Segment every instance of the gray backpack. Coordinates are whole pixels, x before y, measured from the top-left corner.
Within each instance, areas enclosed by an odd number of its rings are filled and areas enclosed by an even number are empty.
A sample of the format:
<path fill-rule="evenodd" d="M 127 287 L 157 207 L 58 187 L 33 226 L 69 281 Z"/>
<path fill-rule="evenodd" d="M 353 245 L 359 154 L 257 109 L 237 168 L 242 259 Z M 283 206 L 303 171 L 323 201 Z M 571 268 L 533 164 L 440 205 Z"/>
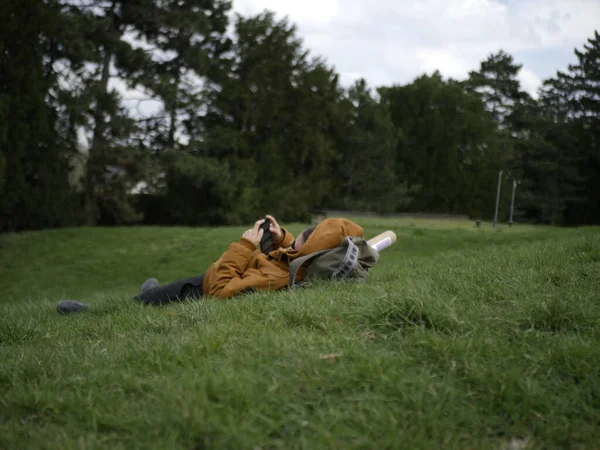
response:
<path fill-rule="evenodd" d="M 304 280 L 319 279 L 353 280 L 353 281 L 364 282 L 368 280 L 368 270 L 374 266 L 378 261 L 379 257 L 379 253 L 371 247 L 364 238 L 356 237 L 346 237 L 344 241 L 336 248 L 324 250 L 312 253 L 296 259 L 290 263 L 290 286 L 294 286 L 297 273 L 301 266 L 307 266 L 306 272 Z"/>

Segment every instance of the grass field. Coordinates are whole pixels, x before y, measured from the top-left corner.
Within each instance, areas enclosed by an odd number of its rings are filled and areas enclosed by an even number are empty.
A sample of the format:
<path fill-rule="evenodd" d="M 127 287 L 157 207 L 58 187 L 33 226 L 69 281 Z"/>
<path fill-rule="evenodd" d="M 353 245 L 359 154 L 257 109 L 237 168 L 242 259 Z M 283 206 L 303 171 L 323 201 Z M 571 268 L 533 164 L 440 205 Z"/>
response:
<path fill-rule="evenodd" d="M 146 277 L 156 276 L 162 283 L 201 273 L 245 228 L 160 228 L 68 229 L 0 236 L 0 448 L 113 449 L 347 449 L 421 448 L 496 449 L 600 448 L 600 228 L 563 229 L 527 227 L 476 229 L 471 222 L 431 221 L 357 218 L 369 237 L 390 228 L 398 234 L 398 244 L 383 253 L 367 284 L 317 283 L 299 290 L 252 294 L 225 301 L 210 299 L 158 308 L 146 307 L 130 300 Z M 54 310 L 56 302 L 69 297 L 89 304 L 89 313 L 60 317 Z M 294 223 L 289 227 L 295 234 L 305 227 Z"/>

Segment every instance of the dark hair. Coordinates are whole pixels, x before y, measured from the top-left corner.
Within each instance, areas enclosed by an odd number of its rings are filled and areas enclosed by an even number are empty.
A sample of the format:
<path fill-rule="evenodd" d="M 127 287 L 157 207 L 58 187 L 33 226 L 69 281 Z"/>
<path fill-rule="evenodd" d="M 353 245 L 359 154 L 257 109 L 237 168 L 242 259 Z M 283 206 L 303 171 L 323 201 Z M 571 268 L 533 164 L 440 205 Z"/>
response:
<path fill-rule="evenodd" d="M 306 242 L 315 229 L 316 228 L 309 228 L 305 230 L 304 230 L 298 237 L 302 236 L 303 240 L 303 243 L 307 243 Z M 297 239 L 295 239 L 292 243 L 291 245 L 292 249 L 296 249 L 295 246 Z"/>
<path fill-rule="evenodd" d="M 315 228 L 312 228 L 312 227 L 303 231 L 301 234 L 303 238 L 303 242 L 306 243 L 306 242 L 312 233 L 314 232 Z"/>

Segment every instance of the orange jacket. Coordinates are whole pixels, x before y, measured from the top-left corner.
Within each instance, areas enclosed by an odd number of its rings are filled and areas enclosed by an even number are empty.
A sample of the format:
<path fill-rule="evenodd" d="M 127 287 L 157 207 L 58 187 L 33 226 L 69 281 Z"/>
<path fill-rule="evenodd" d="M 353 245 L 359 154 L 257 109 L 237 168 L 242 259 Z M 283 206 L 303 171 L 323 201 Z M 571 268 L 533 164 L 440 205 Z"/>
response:
<path fill-rule="evenodd" d="M 243 238 L 238 242 L 232 243 L 227 250 L 217 261 L 212 264 L 205 274 L 203 284 L 203 294 L 226 298 L 255 289 L 260 290 L 277 290 L 289 285 L 289 264 L 296 258 L 321 250 L 334 248 L 341 244 L 346 236 L 353 236 L 364 237 L 364 231 L 360 226 L 346 219 L 333 218 L 325 220 L 318 225 L 307 241 L 298 252 L 289 248 L 295 238 L 289 232 L 282 228 L 284 234 L 281 242 L 274 243 L 275 249 L 267 255 L 263 254 L 253 243 Z M 301 281 L 304 275 L 304 270 L 300 269 L 297 276 L 297 281 Z"/>

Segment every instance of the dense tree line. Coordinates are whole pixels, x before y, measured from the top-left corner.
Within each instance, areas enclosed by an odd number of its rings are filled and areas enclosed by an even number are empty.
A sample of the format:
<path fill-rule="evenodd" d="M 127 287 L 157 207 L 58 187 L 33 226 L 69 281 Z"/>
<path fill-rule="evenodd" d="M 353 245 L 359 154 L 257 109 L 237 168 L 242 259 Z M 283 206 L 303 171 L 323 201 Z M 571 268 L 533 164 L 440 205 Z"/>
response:
<path fill-rule="evenodd" d="M 287 220 L 305 220 L 313 210 L 327 208 L 369 210 L 385 213 L 409 211 L 466 214 L 474 218 L 492 217 L 498 171 L 505 173 L 501 217 L 505 221 L 513 179 L 518 181 L 516 220 L 568 225 L 600 222 L 600 35 L 596 32 L 575 55 L 577 62 L 544 83 L 537 99 L 522 90 L 518 78 L 521 67 L 504 51 L 491 55 L 463 81 L 444 79 L 438 72 L 421 76 L 409 84 L 370 88 L 363 79 L 344 89 L 334 68 L 308 52 L 291 23 L 266 12 L 253 17 L 231 16 L 230 0 L 4 0 L 0 23 L 0 231 L 84 224 L 156 223 L 165 224 L 230 224 L 248 221 L 267 211 Z M 147 116 L 134 115 L 132 105 L 123 101 L 123 89 L 134 89 L 159 102 L 160 110 Z"/>

